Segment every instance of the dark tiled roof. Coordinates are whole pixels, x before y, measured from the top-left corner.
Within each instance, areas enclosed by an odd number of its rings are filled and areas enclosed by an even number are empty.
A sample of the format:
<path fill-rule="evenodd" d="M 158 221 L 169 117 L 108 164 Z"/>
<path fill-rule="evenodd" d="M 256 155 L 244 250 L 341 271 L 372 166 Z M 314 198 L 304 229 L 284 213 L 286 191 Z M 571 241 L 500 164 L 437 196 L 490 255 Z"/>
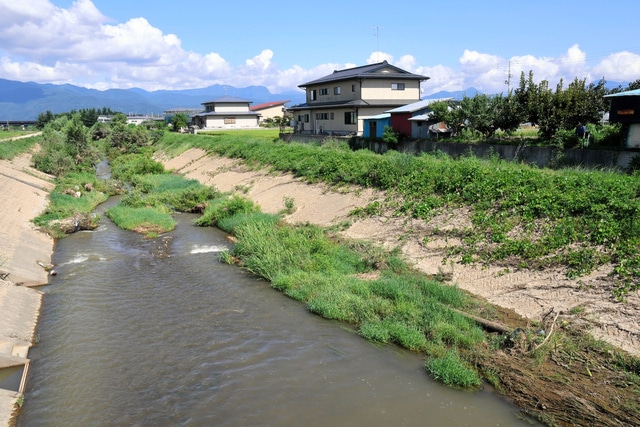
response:
<path fill-rule="evenodd" d="M 203 104 L 220 103 L 246 103 L 248 104 L 252 102 L 248 100 L 240 98 L 225 95 L 214 99 L 213 100 L 202 103 Z"/>
<path fill-rule="evenodd" d="M 299 85 L 301 88 L 315 84 L 360 78 L 380 78 L 391 79 L 414 80 L 427 80 L 429 77 L 411 73 L 387 63 L 386 61 L 379 63 L 335 71 L 331 74 L 309 82 Z M 380 70 L 388 70 L 384 73 L 381 73 Z"/>

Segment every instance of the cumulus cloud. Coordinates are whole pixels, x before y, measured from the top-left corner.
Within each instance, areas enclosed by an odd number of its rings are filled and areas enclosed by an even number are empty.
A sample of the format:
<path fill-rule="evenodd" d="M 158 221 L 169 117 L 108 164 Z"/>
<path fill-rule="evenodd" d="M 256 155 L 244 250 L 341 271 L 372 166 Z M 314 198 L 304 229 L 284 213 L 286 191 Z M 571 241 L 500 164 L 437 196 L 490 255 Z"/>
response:
<path fill-rule="evenodd" d="M 640 78 L 640 55 L 631 52 L 623 51 L 609 55 L 593 68 L 594 75 L 599 76 L 616 76 L 610 80 L 619 81 L 634 81 Z"/>

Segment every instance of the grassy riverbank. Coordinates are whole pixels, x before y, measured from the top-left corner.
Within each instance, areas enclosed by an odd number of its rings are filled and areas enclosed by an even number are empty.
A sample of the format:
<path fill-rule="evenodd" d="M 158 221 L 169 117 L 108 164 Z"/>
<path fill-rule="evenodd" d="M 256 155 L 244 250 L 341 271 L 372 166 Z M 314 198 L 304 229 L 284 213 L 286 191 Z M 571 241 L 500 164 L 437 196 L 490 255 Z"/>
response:
<path fill-rule="evenodd" d="M 362 336 L 375 341 L 392 342 L 425 353 L 429 372 L 441 381 L 460 386 L 474 386 L 480 378 L 486 380 L 529 413 L 550 425 L 580 424 L 633 425 L 639 422 L 640 361 L 589 336 L 581 327 L 552 316 L 539 322 L 518 318 L 511 313 L 485 304 L 446 283 L 438 283 L 411 270 L 397 252 L 386 253 L 357 243 L 342 241 L 333 230 L 320 230 L 310 225 L 280 228 L 279 222 L 254 213 L 210 222 L 237 235 L 237 247 L 226 258 L 271 281 L 274 287 L 305 303 L 309 309 L 321 315 L 354 323 Z M 452 159 L 438 155 L 406 156 L 396 152 L 381 156 L 365 151 L 354 152 L 336 141 L 322 146 L 281 143 L 273 138 L 239 132 L 206 136 L 167 135 L 157 147 L 175 155 L 191 147 L 200 147 L 214 154 L 243 159 L 246 166 L 293 173 L 312 182 L 324 182 L 337 187 L 347 185 L 371 186 L 385 191 L 386 197 L 352 213 L 358 217 L 381 214 L 428 220 L 444 208 L 466 206 L 473 211 L 473 226 L 453 232 L 462 235 L 461 244 L 449 255 L 464 262 L 489 263 L 503 262 L 504 269 L 564 267 L 568 275 L 581 275 L 598 264 L 622 259 L 606 253 L 627 254 L 632 265 L 636 260 L 634 235 L 624 228 L 630 225 L 618 204 L 635 205 L 635 198 L 609 197 L 599 186 L 629 195 L 636 190 L 636 177 L 613 172 L 580 170 L 549 171 L 490 159 Z M 324 243 L 314 241 L 319 234 L 335 244 L 345 244 L 359 254 L 362 264 L 349 264 L 349 256 L 329 256 Z M 508 334 L 497 334 L 481 330 L 459 311 L 472 313 L 507 326 Z M 614 294 L 621 299 L 634 289 L 636 277 L 633 272 L 619 276 Z M 576 253 L 603 253 L 594 263 L 572 260 Z M 538 250 L 514 252 L 511 248 L 538 246 Z M 593 229 L 595 217 L 601 229 Z"/>
<path fill-rule="evenodd" d="M 460 231 L 463 242 L 451 251 L 451 256 L 460 256 L 463 263 L 501 263 L 507 269 L 565 267 L 570 278 L 582 276 L 605 264 L 613 264 L 616 282 L 613 292 L 620 299 L 640 287 L 640 175 L 575 168 L 556 170 L 543 169 L 504 161 L 497 158 L 485 159 L 466 157 L 455 159 L 437 153 L 414 156 L 391 151 L 381 156 L 365 150 L 353 152 L 343 143 L 330 143 L 320 147 L 310 144 L 288 144 L 270 140 L 261 135 L 250 136 L 239 133 L 185 138 L 179 135 L 166 135 L 159 145 L 163 149 L 176 152 L 189 146 L 196 146 L 221 156 L 242 158 L 250 165 L 293 174 L 311 182 L 323 182 L 333 185 L 354 185 L 377 188 L 388 193 L 387 200 L 375 202 L 355 214 L 370 215 L 391 211 L 398 215 L 428 220 L 445 207 L 470 207 L 473 212 L 472 218 L 473 226 Z"/>

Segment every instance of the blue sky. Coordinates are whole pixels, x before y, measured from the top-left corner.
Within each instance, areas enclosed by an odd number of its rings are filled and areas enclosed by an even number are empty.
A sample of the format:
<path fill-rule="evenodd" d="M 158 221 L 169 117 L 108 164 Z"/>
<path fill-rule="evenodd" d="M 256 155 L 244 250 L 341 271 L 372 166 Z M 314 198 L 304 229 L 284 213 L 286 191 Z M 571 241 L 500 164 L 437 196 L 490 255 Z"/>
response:
<path fill-rule="evenodd" d="M 422 86 L 424 96 L 443 90 L 454 91 L 473 87 L 487 93 L 506 92 L 509 70 L 512 76 L 511 86 L 517 86 L 521 71 L 533 70 L 535 81 L 547 80 L 554 86 L 562 77 L 567 83 L 577 77 L 592 82 L 604 77 L 607 81 L 626 82 L 640 80 L 640 36 L 637 29 L 640 10 L 637 0 L 587 1 L 561 0 L 515 1 L 491 0 L 483 2 L 451 0 L 445 2 L 397 0 L 343 1 L 281 1 L 266 2 L 197 0 L 164 1 L 160 0 L 30 0 L 28 7 L 13 0 L 0 0 L 0 78 L 43 83 L 67 83 L 99 89 L 140 87 L 146 90 L 200 88 L 219 83 L 239 87 L 262 84 L 274 93 L 298 89 L 297 85 L 341 69 L 385 60 L 408 71 L 431 77 Z"/>

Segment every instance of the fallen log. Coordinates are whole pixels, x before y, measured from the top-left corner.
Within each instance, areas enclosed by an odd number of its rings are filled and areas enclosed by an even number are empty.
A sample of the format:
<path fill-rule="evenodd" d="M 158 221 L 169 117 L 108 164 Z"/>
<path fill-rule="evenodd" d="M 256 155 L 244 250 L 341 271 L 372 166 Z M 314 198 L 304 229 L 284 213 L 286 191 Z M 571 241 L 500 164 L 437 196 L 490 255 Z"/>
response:
<path fill-rule="evenodd" d="M 482 325 L 486 329 L 494 332 L 507 333 L 511 333 L 511 329 L 505 325 L 485 319 L 456 309 L 451 309 L 455 312 Z"/>

